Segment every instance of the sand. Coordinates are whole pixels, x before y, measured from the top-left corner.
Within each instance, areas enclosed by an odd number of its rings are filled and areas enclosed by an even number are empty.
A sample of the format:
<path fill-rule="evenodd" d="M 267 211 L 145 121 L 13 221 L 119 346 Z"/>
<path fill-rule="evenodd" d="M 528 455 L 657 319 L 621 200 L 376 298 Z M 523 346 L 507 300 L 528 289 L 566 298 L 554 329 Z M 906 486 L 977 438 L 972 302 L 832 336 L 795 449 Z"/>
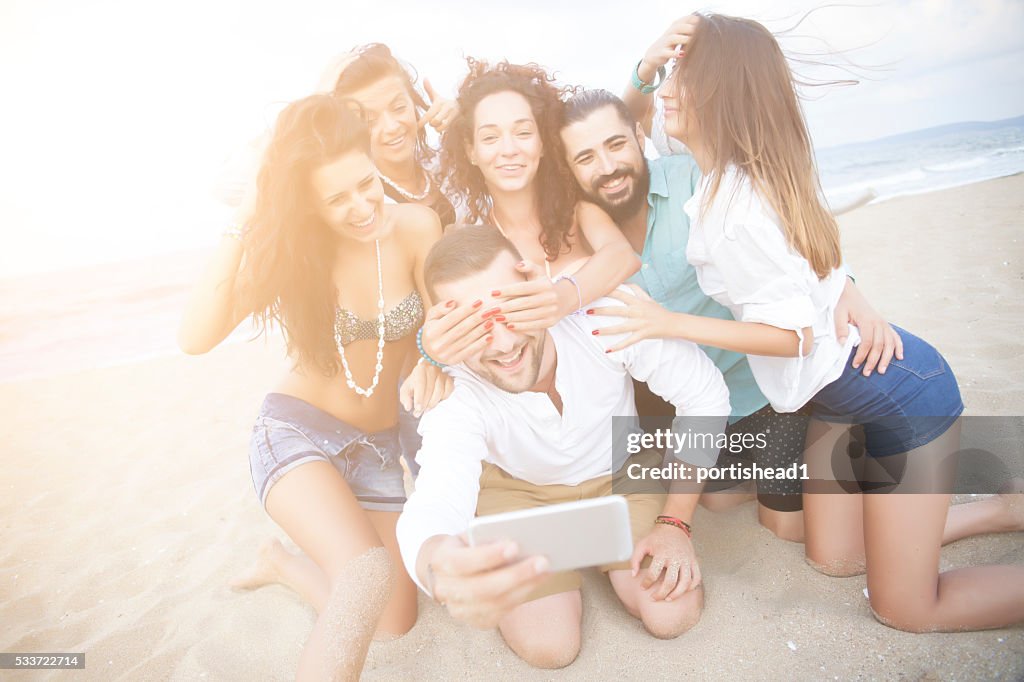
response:
<path fill-rule="evenodd" d="M 4 439 L 0 503 L 0 651 L 85 651 L 85 671 L 2 673 L 3 679 L 290 680 L 315 612 L 282 586 L 236 594 L 225 587 L 229 578 L 250 565 L 262 538 L 282 535 L 261 509 L 250 484 L 246 449 L 251 420 L 284 363 L 277 342 L 225 345 L 204 357 L 167 356 L 116 366 L 0 384 Z M 571 667 L 558 673 L 533 671 L 508 651 L 498 635 L 454 623 L 441 608 L 421 598 L 419 623 L 403 639 L 373 644 L 363 673 L 366 680 L 446 679 L 1024 679 L 1024 627 L 977 633 L 910 635 L 881 626 L 869 613 L 863 578 L 829 579 L 804 565 L 802 546 L 779 541 L 757 525 L 751 503 L 724 513 L 697 512 L 695 537 L 707 588 L 706 610 L 698 626 L 676 641 L 656 641 L 620 608 L 608 584 L 595 574 L 585 576 L 582 654 Z M 842 220 L 846 253 L 863 291 L 884 315 L 936 344 L 958 374 L 970 415 L 1024 415 L 1024 365 L 1019 332 L 1024 322 L 1024 175 L 926 195 L 900 198 L 860 209 Z M 1024 563 L 1024 532 L 971 538 L 943 550 L 943 567 L 999 562 Z"/>

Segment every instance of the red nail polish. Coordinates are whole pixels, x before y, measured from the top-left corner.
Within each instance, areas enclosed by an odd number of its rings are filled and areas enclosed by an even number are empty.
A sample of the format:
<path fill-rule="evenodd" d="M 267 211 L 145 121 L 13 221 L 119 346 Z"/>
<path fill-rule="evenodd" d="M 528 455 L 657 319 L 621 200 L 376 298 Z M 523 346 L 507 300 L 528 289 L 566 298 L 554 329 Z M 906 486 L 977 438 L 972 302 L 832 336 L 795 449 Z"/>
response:
<path fill-rule="evenodd" d="M 450 300 L 446 303 L 446 307 L 449 308 L 451 308 L 455 306 L 456 304 L 454 300 Z"/>
<path fill-rule="evenodd" d="M 491 343 L 493 339 L 493 336 L 489 335 L 485 338 L 485 342 L 487 343 Z"/>
<path fill-rule="evenodd" d="M 488 330 L 492 328 L 493 326 L 493 321 L 489 320 L 484 324 L 484 328 Z"/>
<path fill-rule="evenodd" d="M 497 307 L 489 309 L 482 314 L 484 317 L 497 314 L 498 313 L 500 313 L 500 308 Z"/>
<path fill-rule="evenodd" d="M 500 290 L 493 290 L 491 293 L 492 296 L 500 296 L 501 294 Z"/>
<path fill-rule="evenodd" d="M 586 314 L 590 315 L 594 314 L 594 309 L 587 309 L 586 312 Z"/>
<path fill-rule="evenodd" d="M 599 335 L 599 330 L 593 330 L 592 333 L 592 335 Z"/>
<path fill-rule="evenodd" d="M 505 322 L 507 318 L 503 315 L 496 315 L 493 319 L 498 322 Z"/>
<path fill-rule="evenodd" d="M 476 300 L 472 305 L 473 308 L 476 308 L 482 305 L 482 301 L 480 300 Z"/>
<path fill-rule="evenodd" d="M 512 323 L 508 323 L 507 325 L 506 323 L 506 328 L 511 330 L 515 328 L 515 325 Z"/>

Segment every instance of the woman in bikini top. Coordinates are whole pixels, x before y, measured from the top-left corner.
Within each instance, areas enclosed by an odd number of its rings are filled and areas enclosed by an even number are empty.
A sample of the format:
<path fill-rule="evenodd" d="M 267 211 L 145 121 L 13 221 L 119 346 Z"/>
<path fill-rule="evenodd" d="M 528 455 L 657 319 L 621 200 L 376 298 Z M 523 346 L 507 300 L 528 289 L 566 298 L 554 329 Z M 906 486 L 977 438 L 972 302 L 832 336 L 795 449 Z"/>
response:
<path fill-rule="evenodd" d="M 452 384 L 434 365 L 419 363 L 414 333 L 423 318 L 422 261 L 442 231 L 436 214 L 424 206 L 385 204 L 382 184 L 371 156 L 368 128 L 349 103 L 330 95 L 314 95 L 289 105 L 279 117 L 260 170 L 254 209 L 242 208 L 247 227 L 227 235 L 188 303 L 178 342 L 187 353 L 205 353 L 218 344 L 250 314 L 263 332 L 272 324 L 282 329 L 292 366 L 265 401 L 253 435 L 250 463 L 257 491 L 269 514 L 310 558 L 300 559 L 275 546 L 278 557 L 302 562 L 311 578 L 299 593 L 310 598 L 321 615 L 300 659 L 300 677 L 322 668 L 332 655 L 327 628 L 348 618 L 332 595 L 347 589 L 346 566 L 376 548 L 387 547 L 391 565 L 377 569 L 368 584 L 390 598 L 382 608 L 362 616 L 369 638 L 375 623 L 383 633 L 402 634 L 416 621 L 416 589 L 396 552 L 395 527 L 404 496 L 400 465 L 376 435 L 391 438 L 397 424 L 399 381 L 408 374 L 405 391 L 422 388 L 413 398 L 425 408 L 449 391 Z M 389 505 L 369 496 L 388 475 Z M 364 644 L 352 642 L 360 666 Z"/>

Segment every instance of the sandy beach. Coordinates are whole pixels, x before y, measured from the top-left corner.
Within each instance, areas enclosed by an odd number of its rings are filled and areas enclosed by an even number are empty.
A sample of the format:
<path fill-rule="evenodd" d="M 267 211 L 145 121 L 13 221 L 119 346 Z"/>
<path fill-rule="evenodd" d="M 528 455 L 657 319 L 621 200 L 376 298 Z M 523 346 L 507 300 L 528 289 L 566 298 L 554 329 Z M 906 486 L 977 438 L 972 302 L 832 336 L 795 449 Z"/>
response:
<path fill-rule="evenodd" d="M 299 653 L 314 621 L 314 611 L 279 585 L 239 594 L 226 588 L 228 579 L 251 564 L 262 539 L 283 536 L 262 510 L 251 487 L 246 450 L 251 423 L 262 399 L 285 364 L 278 342 L 230 343 L 202 357 L 168 355 L 131 363 L 0 383 L 0 408 L 5 432 L 0 495 L 0 652 L 86 652 L 85 671 L 4 671 L 3 679 L 162 680 L 287 680 L 293 677 Z M 496 632 L 478 631 L 457 623 L 421 595 L 418 625 L 401 640 L 373 644 L 363 676 L 368 680 L 457 679 L 907 679 L 911 680 L 1024 679 L 1024 627 L 976 633 L 912 635 L 890 629 L 874 621 L 863 593 L 865 578 L 832 579 L 805 566 L 802 546 L 778 540 L 756 524 L 754 504 L 715 514 L 698 511 L 695 536 L 707 592 L 705 615 L 694 629 L 675 641 L 654 641 L 618 604 L 607 582 L 588 572 L 584 587 L 583 650 L 576 662 L 561 672 L 534 672 L 509 652 Z M 1024 174 L 934 193 L 898 198 L 860 209 L 842 219 L 845 253 L 863 292 L 886 318 L 926 338 L 945 355 L 959 378 L 969 415 L 1024 415 Z M 1024 563 L 1024 532 L 966 539 L 943 550 L 944 568 L 986 563 Z"/>

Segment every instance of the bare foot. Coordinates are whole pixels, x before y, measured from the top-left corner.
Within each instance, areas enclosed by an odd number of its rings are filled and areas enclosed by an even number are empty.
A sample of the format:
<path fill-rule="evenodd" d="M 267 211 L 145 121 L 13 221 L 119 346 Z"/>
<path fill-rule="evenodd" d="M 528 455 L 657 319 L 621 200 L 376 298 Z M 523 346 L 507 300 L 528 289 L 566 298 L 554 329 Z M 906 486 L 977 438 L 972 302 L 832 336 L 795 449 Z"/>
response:
<path fill-rule="evenodd" d="M 232 590 L 239 591 L 253 590 L 268 584 L 279 582 L 280 575 L 277 569 L 278 562 L 282 556 L 289 553 L 275 537 L 264 541 L 258 549 L 256 561 L 249 569 L 237 575 L 229 581 L 228 585 Z"/>

